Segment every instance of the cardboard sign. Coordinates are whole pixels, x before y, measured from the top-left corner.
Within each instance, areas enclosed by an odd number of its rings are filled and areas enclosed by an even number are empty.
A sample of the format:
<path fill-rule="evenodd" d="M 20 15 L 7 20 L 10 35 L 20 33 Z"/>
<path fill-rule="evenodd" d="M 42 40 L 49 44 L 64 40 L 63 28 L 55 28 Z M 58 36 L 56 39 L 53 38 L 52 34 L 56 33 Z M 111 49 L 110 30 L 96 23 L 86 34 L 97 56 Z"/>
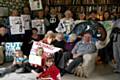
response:
<path fill-rule="evenodd" d="M 5 60 L 8 62 L 13 60 L 13 58 L 15 50 L 21 50 L 22 42 L 6 42 L 5 45 Z"/>
<path fill-rule="evenodd" d="M 44 20 L 42 19 L 38 19 L 36 20 L 32 20 L 32 28 L 37 28 L 38 30 L 38 34 L 45 34 L 45 29 Z"/>
<path fill-rule="evenodd" d="M 42 47 L 43 48 L 45 53 L 46 53 L 46 55 L 54 54 L 56 52 L 60 51 L 62 49 L 49 45 L 42 42 L 34 42 L 31 50 L 30 54 L 36 54 L 37 52 L 38 47 Z"/>
<path fill-rule="evenodd" d="M 22 26 L 26 29 L 24 30 L 30 30 L 30 22 L 31 20 L 30 15 L 21 15 Z"/>
<path fill-rule="evenodd" d="M 11 29 L 10 27 L 11 33 L 12 35 L 19 34 L 25 34 L 25 30 L 22 26 L 21 17 L 16 17 L 10 16 L 9 18 Z"/>
<path fill-rule="evenodd" d="M 36 64 L 40 66 L 41 66 L 42 62 L 41 60 L 43 59 L 39 56 L 33 55 L 29 55 L 29 63 Z"/>
<path fill-rule="evenodd" d="M 43 9 L 42 5 L 42 1 L 40 0 L 29 0 L 31 10 L 39 10 Z"/>

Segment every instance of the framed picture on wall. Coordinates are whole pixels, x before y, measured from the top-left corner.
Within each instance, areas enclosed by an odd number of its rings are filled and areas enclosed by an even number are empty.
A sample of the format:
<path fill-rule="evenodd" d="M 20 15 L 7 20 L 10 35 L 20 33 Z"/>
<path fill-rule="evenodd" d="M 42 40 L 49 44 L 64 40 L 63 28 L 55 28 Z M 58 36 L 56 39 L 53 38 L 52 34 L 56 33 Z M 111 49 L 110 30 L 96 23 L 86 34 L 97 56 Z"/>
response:
<path fill-rule="evenodd" d="M 43 9 L 42 2 L 41 0 L 29 0 L 31 10 L 39 10 Z"/>
<path fill-rule="evenodd" d="M 0 7 L 0 12 L 1 10 L 0 15 L 0 17 L 8 16 L 9 15 L 9 11 L 8 7 Z"/>

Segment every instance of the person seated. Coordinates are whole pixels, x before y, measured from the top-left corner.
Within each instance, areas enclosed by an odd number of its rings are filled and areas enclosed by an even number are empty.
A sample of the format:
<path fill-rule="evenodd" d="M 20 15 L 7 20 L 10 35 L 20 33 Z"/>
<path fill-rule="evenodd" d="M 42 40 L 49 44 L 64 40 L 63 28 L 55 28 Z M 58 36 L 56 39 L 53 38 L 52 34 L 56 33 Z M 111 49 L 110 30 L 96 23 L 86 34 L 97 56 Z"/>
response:
<path fill-rule="evenodd" d="M 54 41 L 51 43 L 53 46 L 61 48 L 64 52 L 65 49 L 65 45 L 64 34 L 62 33 L 57 33 Z"/>
<path fill-rule="evenodd" d="M 48 31 L 42 41 L 44 43 L 51 45 L 51 44 L 55 39 L 55 33 L 52 31 Z"/>
<path fill-rule="evenodd" d="M 64 34 L 62 33 L 57 33 L 56 36 L 55 40 L 50 44 L 56 47 L 60 48 L 62 49 L 58 52 L 57 52 L 54 54 L 55 58 L 55 62 L 56 66 L 57 66 L 62 56 L 62 54 L 65 50 L 65 45 L 66 43 L 64 39 Z"/>
<path fill-rule="evenodd" d="M 61 80 L 60 72 L 58 68 L 55 66 L 54 62 L 54 58 L 51 56 L 49 56 L 46 60 L 46 64 L 43 72 L 39 73 L 35 72 L 37 71 L 31 70 L 31 72 L 38 78 L 36 79 L 45 80 Z"/>
<path fill-rule="evenodd" d="M 65 46 L 65 48 L 67 52 L 71 52 L 76 43 L 77 37 L 77 35 L 73 33 L 71 34 L 70 34 Z"/>
<path fill-rule="evenodd" d="M 68 53 L 63 54 L 63 55 L 60 61 L 59 66 L 62 70 L 63 69 L 69 73 L 74 73 L 72 72 L 74 68 L 76 68 L 79 64 L 83 62 L 83 55 L 87 54 L 91 54 L 95 52 L 96 52 L 96 47 L 94 43 L 92 41 L 92 37 L 90 33 L 89 32 L 85 32 L 83 35 L 82 40 L 77 43 L 76 44 L 72 50 L 72 52 L 71 53 L 73 54 Z M 71 60 L 69 56 L 73 55 L 71 56 L 73 56 L 72 59 L 72 60 L 68 66 L 67 63 L 70 59 Z"/>
<path fill-rule="evenodd" d="M 22 51 L 20 50 L 16 50 L 14 54 L 15 54 L 13 63 L 11 63 L 13 64 L 3 70 L 0 74 L 1 76 L 6 74 L 9 73 L 17 71 L 16 72 L 18 73 L 22 71 L 24 70 L 18 71 L 17 70 L 21 68 L 22 68 L 22 70 L 26 63 L 27 65 L 28 62 L 28 58 L 25 56 L 24 56 Z"/>

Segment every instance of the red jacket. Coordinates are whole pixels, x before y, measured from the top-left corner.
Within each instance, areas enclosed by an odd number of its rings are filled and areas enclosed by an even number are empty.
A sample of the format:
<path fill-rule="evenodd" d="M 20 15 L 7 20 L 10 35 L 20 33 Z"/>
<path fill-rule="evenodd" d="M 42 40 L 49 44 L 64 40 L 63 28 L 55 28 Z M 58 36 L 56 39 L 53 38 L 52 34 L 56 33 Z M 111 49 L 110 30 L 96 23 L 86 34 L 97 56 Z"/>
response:
<path fill-rule="evenodd" d="M 58 68 L 54 65 L 51 66 L 51 67 L 46 70 L 47 71 L 42 72 L 42 74 L 40 74 L 38 78 L 44 77 L 42 78 L 49 76 L 54 80 L 57 80 L 57 76 L 60 72 Z"/>

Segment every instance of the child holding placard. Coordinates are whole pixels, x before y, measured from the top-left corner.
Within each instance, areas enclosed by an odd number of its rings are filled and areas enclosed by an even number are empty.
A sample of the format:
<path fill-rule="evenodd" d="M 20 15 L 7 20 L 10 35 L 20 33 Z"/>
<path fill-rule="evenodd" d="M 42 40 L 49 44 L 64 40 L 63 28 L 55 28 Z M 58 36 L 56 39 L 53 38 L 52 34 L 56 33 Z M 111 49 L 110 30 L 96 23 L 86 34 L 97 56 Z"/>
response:
<path fill-rule="evenodd" d="M 54 63 L 54 59 L 51 55 L 50 57 L 47 57 L 44 70 L 42 73 L 37 73 L 36 71 L 32 70 L 31 71 L 32 73 L 36 75 L 38 79 L 43 80 L 61 80 L 60 72 L 58 68 L 57 68 Z"/>

